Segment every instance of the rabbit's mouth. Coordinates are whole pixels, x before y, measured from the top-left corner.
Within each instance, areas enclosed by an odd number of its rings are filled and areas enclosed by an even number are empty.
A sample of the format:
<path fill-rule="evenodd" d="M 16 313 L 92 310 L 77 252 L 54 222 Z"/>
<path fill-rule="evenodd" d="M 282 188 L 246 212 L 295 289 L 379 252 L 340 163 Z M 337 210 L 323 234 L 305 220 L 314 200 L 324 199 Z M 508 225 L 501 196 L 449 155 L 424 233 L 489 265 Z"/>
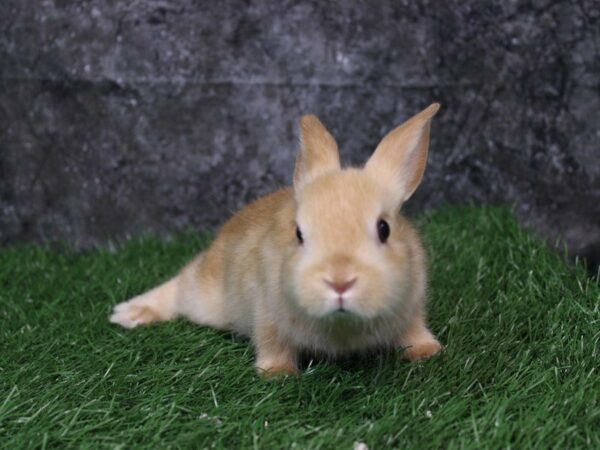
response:
<path fill-rule="evenodd" d="M 351 314 L 349 313 L 351 312 L 344 308 L 344 306 L 343 305 L 338 308 L 338 309 L 333 312 L 335 314 Z"/>
<path fill-rule="evenodd" d="M 355 325 L 360 325 L 369 320 L 369 318 L 364 316 L 360 312 L 348 305 L 342 305 L 330 310 L 320 317 L 320 320 L 331 326 L 340 327 L 352 327 Z"/>

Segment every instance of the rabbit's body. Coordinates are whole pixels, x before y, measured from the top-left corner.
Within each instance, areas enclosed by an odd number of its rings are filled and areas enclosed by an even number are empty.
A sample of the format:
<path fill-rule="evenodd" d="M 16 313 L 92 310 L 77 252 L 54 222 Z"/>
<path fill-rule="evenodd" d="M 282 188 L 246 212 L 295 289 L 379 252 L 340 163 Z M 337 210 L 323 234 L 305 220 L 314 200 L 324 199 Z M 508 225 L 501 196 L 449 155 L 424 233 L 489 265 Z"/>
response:
<path fill-rule="evenodd" d="M 335 355 L 382 346 L 409 347 L 404 354 L 410 359 L 426 357 L 438 351 L 441 346 L 426 327 L 424 310 L 426 278 L 425 256 L 417 232 L 399 212 L 399 206 L 416 186 L 389 188 L 388 161 L 378 167 L 376 159 L 371 168 L 340 170 L 336 144 L 317 120 L 309 117 L 303 120 L 303 149 L 297 161 L 294 188 L 283 189 L 261 198 L 242 209 L 223 225 L 210 247 L 184 268 L 179 275 L 157 288 L 115 307 L 111 321 L 129 328 L 142 324 L 183 316 L 200 324 L 234 331 L 251 337 L 257 352 L 256 368 L 267 374 L 296 372 L 296 354 L 303 349 Z"/>

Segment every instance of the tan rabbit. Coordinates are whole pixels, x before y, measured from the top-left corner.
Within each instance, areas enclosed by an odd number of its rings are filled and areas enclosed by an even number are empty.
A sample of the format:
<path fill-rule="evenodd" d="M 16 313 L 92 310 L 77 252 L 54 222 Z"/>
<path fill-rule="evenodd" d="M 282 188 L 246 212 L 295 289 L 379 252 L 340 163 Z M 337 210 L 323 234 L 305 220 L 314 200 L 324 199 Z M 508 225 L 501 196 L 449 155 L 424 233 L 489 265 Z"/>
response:
<path fill-rule="evenodd" d="M 297 357 L 300 349 L 335 355 L 382 346 L 404 347 L 404 356 L 410 360 L 431 357 L 442 348 L 425 324 L 426 267 L 424 251 L 417 232 L 400 213 L 401 206 L 413 193 L 422 179 L 427 158 L 431 120 L 440 107 L 433 104 L 385 136 L 364 168 L 341 169 L 336 142 L 316 116 L 303 116 L 300 122 L 301 143 L 297 157 L 292 188 L 285 188 L 257 200 L 234 215 L 220 230 L 211 246 L 185 267 L 179 275 L 152 290 L 114 307 L 110 321 L 128 328 L 182 316 L 203 325 L 235 331 L 252 338 L 256 351 L 256 368 L 263 375 L 290 374 L 298 372 Z"/>

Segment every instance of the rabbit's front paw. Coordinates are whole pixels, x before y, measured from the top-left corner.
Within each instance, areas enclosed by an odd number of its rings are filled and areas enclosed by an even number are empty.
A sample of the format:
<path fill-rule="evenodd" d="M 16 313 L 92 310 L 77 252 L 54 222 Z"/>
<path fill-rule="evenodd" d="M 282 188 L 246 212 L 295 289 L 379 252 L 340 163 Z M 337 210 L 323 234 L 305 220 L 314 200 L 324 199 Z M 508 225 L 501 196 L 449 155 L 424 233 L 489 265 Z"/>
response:
<path fill-rule="evenodd" d="M 403 356 L 410 361 L 414 361 L 428 358 L 433 356 L 441 351 L 442 346 L 436 339 L 430 339 L 419 342 L 415 342 L 404 350 Z"/>

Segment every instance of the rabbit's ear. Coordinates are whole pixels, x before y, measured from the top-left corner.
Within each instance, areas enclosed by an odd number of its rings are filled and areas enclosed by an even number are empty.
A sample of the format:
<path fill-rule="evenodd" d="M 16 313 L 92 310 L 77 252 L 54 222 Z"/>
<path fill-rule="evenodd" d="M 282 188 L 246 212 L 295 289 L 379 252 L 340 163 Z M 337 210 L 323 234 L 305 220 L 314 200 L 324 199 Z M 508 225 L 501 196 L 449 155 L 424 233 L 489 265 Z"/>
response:
<path fill-rule="evenodd" d="M 300 121 L 300 148 L 297 155 L 294 176 L 294 189 L 299 190 L 303 186 L 320 175 L 327 172 L 340 169 L 340 163 L 338 150 L 336 142 L 332 136 L 325 127 L 315 115 L 303 115 Z"/>
<path fill-rule="evenodd" d="M 378 145 L 374 153 L 366 163 L 365 170 L 371 175 L 387 185 L 399 195 L 401 203 L 406 201 L 414 192 L 420 183 L 425 169 L 428 154 L 430 127 L 430 123 L 432 118 L 438 110 L 440 105 L 438 103 L 434 103 L 387 134 Z"/>

